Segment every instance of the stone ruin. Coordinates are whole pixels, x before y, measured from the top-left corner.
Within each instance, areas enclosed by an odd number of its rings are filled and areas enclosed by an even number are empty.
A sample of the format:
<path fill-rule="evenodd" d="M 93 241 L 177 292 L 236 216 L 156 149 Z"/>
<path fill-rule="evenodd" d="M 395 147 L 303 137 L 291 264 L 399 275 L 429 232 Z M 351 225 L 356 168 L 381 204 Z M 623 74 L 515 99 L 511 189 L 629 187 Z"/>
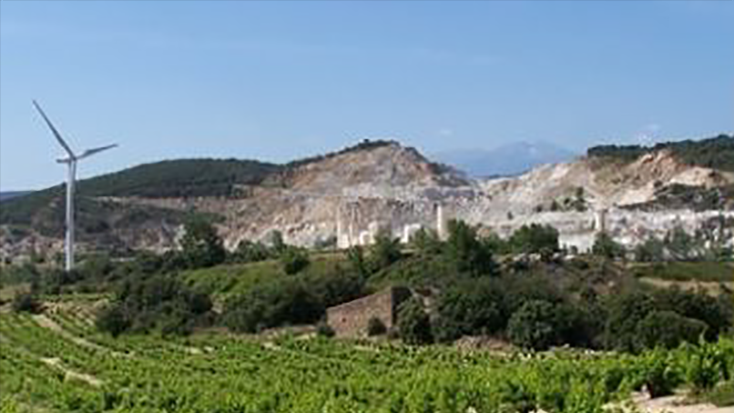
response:
<path fill-rule="evenodd" d="M 338 337 L 353 337 L 366 336 L 369 320 L 373 318 L 379 319 L 389 331 L 396 326 L 398 307 L 413 294 L 406 287 L 390 287 L 380 292 L 336 306 L 327 309 L 327 322 Z"/>

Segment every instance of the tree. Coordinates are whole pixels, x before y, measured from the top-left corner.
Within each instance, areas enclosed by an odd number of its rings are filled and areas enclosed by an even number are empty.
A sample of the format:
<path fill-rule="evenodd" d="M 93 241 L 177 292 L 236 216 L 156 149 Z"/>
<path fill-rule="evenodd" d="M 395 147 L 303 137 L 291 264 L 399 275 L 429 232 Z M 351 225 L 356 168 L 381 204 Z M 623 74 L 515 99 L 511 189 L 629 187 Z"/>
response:
<path fill-rule="evenodd" d="M 433 343 L 433 338 L 429 316 L 424 309 L 422 304 L 417 298 L 411 298 L 402 303 L 399 307 L 398 312 L 398 329 L 401 339 L 407 344 L 415 345 L 428 344 Z"/>
<path fill-rule="evenodd" d="M 127 330 L 131 327 L 131 322 L 128 316 L 127 317 L 122 306 L 112 306 L 103 309 L 101 311 L 96 319 L 95 324 L 98 329 L 109 333 L 115 338 Z"/>
<path fill-rule="evenodd" d="M 459 220 L 451 220 L 448 224 L 448 239 L 446 243 L 446 253 L 448 258 L 453 264 L 458 272 L 469 274 L 473 276 L 486 275 L 497 275 L 498 269 L 491 252 L 489 248 L 477 238 L 476 230 L 464 222 Z"/>
<path fill-rule="evenodd" d="M 96 253 L 85 257 L 79 269 L 84 279 L 88 279 L 100 281 L 106 278 L 114 268 L 109 254 L 103 253 Z"/>
<path fill-rule="evenodd" d="M 508 335 L 512 343 L 525 348 L 529 348 L 535 350 L 545 350 L 558 342 L 559 338 L 556 322 L 556 311 L 555 307 L 552 303 L 541 300 L 533 300 L 525 303 L 511 316 L 508 325 Z"/>
<path fill-rule="evenodd" d="M 269 258 L 273 255 L 267 246 L 259 242 L 253 242 L 249 240 L 243 240 L 239 242 L 235 251 L 232 255 L 232 261 L 240 263 L 246 263 L 263 261 Z"/>
<path fill-rule="evenodd" d="M 206 324 L 210 321 L 208 317 L 212 304 L 207 295 L 195 292 L 190 289 L 174 276 L 159 274 L 152 275 L 140 274 L 133 274 L 121 284 L 109 306 L 97 316 L 96 324 L 99 329 L 117 335 L 126 331 L 147 332 L 155 329 L 165 334 L 188 334 L 194 326 Z"/>
<path fill-rule="evenodd" d="M 623 258 L 625 254 L 625 248 L 620 244 L 613 240 L 613 238 L 606 232 L 601 232 L 596 235 L 595 241 L 592 247 L 592 254 L 609 259 Z"/>
<path fill-rule="evenodd" d="M 269 242 L 272 249 L 277 256 L 284 251 L 286 247 L 286 243 L 285 242 L 281 231 L 276 230 L 269 233 Z"/>
<path fill-rule="evenodd" d="M 14 312 L 25 312 L 34 314 L 39 313 L 42 309 L 42 305 L 34 294 L 30 292 L 25 292 L 21 293 L 17 293 L 14 297 L 11 307 Z"/>
<path fill-rule="evenodd" d="M 573 201 L 573 206 L 575 210 L 579 212 L 583 212 L 587 210 L 586 200 L 584 196 L 585 192 L 583 187 L 577 187 L 575 193 L 575 197 Z"/>
<path fill-rule="evenodd" d="M 397 261 L 401 258 L 402 254 L 400 248 L 399 239 L 393 237 L 390 231 L 385 228 L 381 228 L 374 237 L 374 242 L 370 250 L 370 257 L 372 266 L 374 271 L 385 268 Z"/>
<path fill-rule="evenodd" d="M 280 259 L 284 272 L 290 276 L 299 272 L 309 265 L 310 261 L 307 251 L 301 248 L 289 246 L 280 254 Z"/>
<path fill-rule="evenodd" d="M 448 342 L 461 337 L 463 335 L 496 333 L 504 329 L 506 325 L 507 313 L 505 298 L 505 290 L 498 279 L 470 279 L 443 290 L 438 297 L 436 306 L 438 315 L 434 329 L 434 337 L 441 342 Z"/>
<path fill-rule="evenodd" d="M 606 344 L 608 348 L 634 352 L 642 350 L 643 346 L 638 337 L 638 325 L 649 314 L 655 310 L 655 303 L 653 299 L 649 294 L 639 291 L 631 291 L 610 296 L 608 304 L 608 315 L 605 334 L 606 338 Z"/>
<path fill-rule="evenodd" d="M 680 226 L 677 226 L 667 234 L 664 241 L 666 248 L 674 260 L 686 261 L 692 258 L 695 254 L 695 239 L 690 235 Z"/>
<path fill-rule="evenodd" d="M 665 250 L 663 242 L 654 236 L 649 236 L 643 243 L 638 245 L 635 249 L 635 259 L 639 262 L 660 262 L 664 260 L 665 256 Z"/>
<path fill-rule="evenodd" d="M 706 331 L 706 338 L 709 340 L 715 340 L 721 332 L 730 328 L 732 324 L 732 313 L 731 296 L 727 294 L 722 294 L 717 297 L 712 296 L 703 291 L 692 292 L 683 290 L 677 287 L 671 287 L 664 290 L 657 291 L 655 295 L 656 307 L 663 311 L 672 311 L 683 317 L 701 321 L 707 326 Z"/>
<path fill-rule="evenodd" d="M 287 324 L 298 324 L 311 323 L 318 320 L 323 312 L 323 307 L 307 289 L 299 278 L 290 278 L 284 281 L 280 280 L 258 285 L 242 295 L 233 297 L 226 302 L 223 314 L 224 324 L 234 331 L 241 332 L 255 333 L 267 328 L 275 327 Z"/>
<path fill-rule="evenodd" d="M 509 241 L 510 245 L 514 252 L 521 253 L 534 253 L 555 252 L 559 251 L 558 232 L 555 228 L 549 225 L 542 225 L 534 223 L 530 225 L 524 225 L 513 233 Z"/>
<path fill-rule="evenodd" d="M 208 221 L 201 217 L 196 216 L 189 219 L 185 225 L 185 233 L 181 242 L 183 249 L 183 255 L 186 262 L 189 267 L 194 268 L 208 267 L 222 263 L 226 257 L 226 253 L 222 241 L 213 225 Z"/>
<path fill-rule="evenodd" d="M 411 239 L 411 243 L 415 248 L 420 256 L 425 257 L 434 256 L 432 255 L 440 254 L 442 249 L 442 244 L 435 230 L 421 228 L 414 233 Z"/>
<path fill-rule="evenodd" d="M 677 347 L 683 342 L 696 343 L 705 332 L 708 327 L 704 322 L 682 316 L 672 311 L 653 311 L 646 316 L 638 325 L 638 335 L 639 339 L 645 347 L 650 348 L 661 346 L 670 349 Z"/>
<path fill-rule="evenodd" d="M 347 251 L 347 258 L 350 263 L 352 268 L 362 279 L 366 279 L 370 273 L 370 269 L 368 263 L 365 259 L 364 254 L 364 250 L 360 245 L 350 247 Z"/>

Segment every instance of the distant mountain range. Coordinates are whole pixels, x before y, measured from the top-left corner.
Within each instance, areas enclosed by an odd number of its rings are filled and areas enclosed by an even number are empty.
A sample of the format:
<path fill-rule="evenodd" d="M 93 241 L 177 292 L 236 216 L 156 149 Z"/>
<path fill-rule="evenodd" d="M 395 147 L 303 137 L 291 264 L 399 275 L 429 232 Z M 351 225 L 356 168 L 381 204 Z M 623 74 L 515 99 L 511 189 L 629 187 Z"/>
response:
<path fill-rule="evenodd" d="M 511 176 L 517 175 L 532 169 L 537 166 L 544 164 L 565 162 L 573 159 L 577 154 L 565 148 L 546 142 L 516 142 L 489 150 L 485 149 L 464 149 L 447 151 L 434 154 L 434 158 L 441 162 L 454 166 L 474 177 Z"/>

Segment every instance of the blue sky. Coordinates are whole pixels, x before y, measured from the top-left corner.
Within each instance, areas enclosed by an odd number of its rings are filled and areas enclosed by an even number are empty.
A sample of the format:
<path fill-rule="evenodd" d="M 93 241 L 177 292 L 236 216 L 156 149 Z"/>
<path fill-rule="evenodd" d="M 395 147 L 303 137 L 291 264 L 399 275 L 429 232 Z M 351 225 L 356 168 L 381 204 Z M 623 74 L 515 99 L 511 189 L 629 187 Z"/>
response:
<path fill-rule="evenodd" d="M 112 171 L 144 162 L 181 157 L 236 157 L 281 161 L 340 148 L 366 137 L 393 137 L 429 153 L 462 148 L 491 148 L 515 141 L 547 140 L 577 151 L 601 142 L 632 142 L 706 136 L 734 129 L 734 1 L 566 2 L 535 1 L 439 2 L 309 2 L 161 1 L 157 2 L 21 1 L 0 0 L 0 191 L 39 188 L 63 181 L 64 169 L 52 160 L 61 153 L 30 104 L 35 97 L 77 150 L 115 141 L 121 147 L 83 162 L 81 177 Z"/>

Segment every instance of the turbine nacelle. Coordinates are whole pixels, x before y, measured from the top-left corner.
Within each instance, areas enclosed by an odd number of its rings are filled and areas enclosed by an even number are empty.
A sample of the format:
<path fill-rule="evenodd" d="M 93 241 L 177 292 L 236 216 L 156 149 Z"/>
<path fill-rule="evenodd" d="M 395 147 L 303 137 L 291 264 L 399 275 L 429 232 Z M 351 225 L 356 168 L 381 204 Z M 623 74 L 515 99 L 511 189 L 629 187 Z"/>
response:
<path fill-rule="evenodd" d="M 114 148 L 120 145 L 117 144 L 108 145 L 96 148 L 85 150 L 81 155 L 77 156 L 76 155 L 58 159 L 57 160 L 58 163 L 69 163 L 77 161 L 88 157 L 103 151 Z"/>

